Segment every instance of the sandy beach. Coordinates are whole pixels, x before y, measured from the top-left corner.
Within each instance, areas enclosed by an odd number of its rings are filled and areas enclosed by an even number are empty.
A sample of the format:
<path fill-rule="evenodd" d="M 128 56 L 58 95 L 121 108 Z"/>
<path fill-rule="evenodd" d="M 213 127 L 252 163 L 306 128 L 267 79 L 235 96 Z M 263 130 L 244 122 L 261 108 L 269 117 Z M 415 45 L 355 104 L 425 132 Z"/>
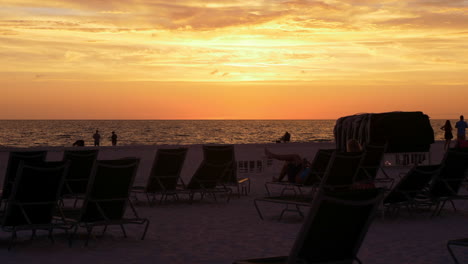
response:
<path fill-rule="evenodd" d="M 263 221 L 259 218 L 253 204 L 253 198 L 265 196 L 264 183 L 271 179 L 280 164 L 274 163 L 272 167 L 263 167 L 260 173 L 257 169 L 238 176 L 249 176 L 253 182 L 250 195 L 238 198 L 234 195 L 229 203 L 207 199 L 190 204 L 184 201 L 168 201 L 161 205 L 149 206 L 142 197 L 136 205 L 139 215 L 150 219 L 150 226 L 145 240 L 139 240 L 143 226 L 127 226 L 128 238 L 124 238 L 119 228 L 112 228 L 102 237 L 98 236 L 85 248 L 83 240 L 77 240 L 71 248 L 67 244 L 66 236 L 58 230 L 55 233 L 55 244 L 51 244 L 44 232 L 32 241 L 29 240 L 29 232 L 21 233 L 14 249 L 7 252 L 8 233 L 0 232 L 0 259 L 2 263 L 198 263 L 231 263 L 237 259 L 287 255 L 303 222 L 297 214 L 286 214 L 281 221 L 276 220 L 283 207 L 276 205 L 263 205 L 262 210 L 267 218 Z M 376 217 L 357 256 L 365 263 L 453 263 L 446 247 L 446 240 L 468 236 L 468 203 L 457 202 L 459 211 L 455 212 L 448 206 L 440 216 L 430 218 L 430 212 L 422 212 L 411 215 L 403 211 L 398 218 L 388 218 Z M 290 143 L 286 144 L 256 144 L 236 145 L 236 154 L 237 160 L 264 162 L 264 147 L 280 153 L 296 153 L 312 158 L 318 148 L 334 148 L 334 143 Z M 163 148 L 176 146 L 124 146 L 122 147 L 101 147 L 98 159 L 110 159 L 133 156 L 142 158 L 135 184 L 145 184 L 157 147 Z M 189 150 L 186 163 L 182 172 L 182 179 L 187 183 L 201 160 L 201 145 L 191 145 Z M 431 163 L 438 164 L 443 156 L 443 142 L 436 142 L 431 148 Z M 59 160 L 63 154 L 63 148 L 49 147 L 47 160 Z M 0 151 L 0 181 L 3 182 L 8 148 Z M 455 251 L 462 262 L 468 262 L 468 248 Z M 395 167 L 388 170 L 393 177 L 410 167 Z"/>

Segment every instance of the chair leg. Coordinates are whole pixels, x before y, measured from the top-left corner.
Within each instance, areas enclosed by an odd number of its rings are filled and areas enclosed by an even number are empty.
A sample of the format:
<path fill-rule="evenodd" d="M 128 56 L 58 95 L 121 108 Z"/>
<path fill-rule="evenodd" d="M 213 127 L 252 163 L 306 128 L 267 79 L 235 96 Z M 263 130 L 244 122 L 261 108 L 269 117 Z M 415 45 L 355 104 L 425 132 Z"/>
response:
<path fill-rule="evenodd" d="M 260 210 L 257 203 L 257 200 L 254 200 L 254 204 L 258 214 L 259 214 L 260 219 L 263 220 L 264 220 L 264 219 Z"/>
<path fill-rule="evenodd" d="M 455 263 L 455 264 L 459 264 L 459 262 L 450 246 L 451 245 L 450 242 L 450 240 L 447 244 L 447 248 L 452 258 Z"/>
<path fill-rule="evenodd" d="M 144 222 L 146 222 L 146 223 L 143 234 L 141 238 L 141 240 L 144 240 L 145 237 L 149 226 L 149 220 L 145 219 Z"/>
<path fill-rule="evenodd" d="M 72 247 L 72 243 L 73 239 L 76 234 L 78 229 L 78 225 L 77 224 L 74 228 L 73 232 L 69 235 L 69 247 Z"/>
<path fill-rule="evenodd" d="M 120 224 L 121 229 L 125 238 L 127 238 L 127 235 L 124 227 L 123 224 Z"/>
<path fill-rule="evenodd" d="M 109 226 L 105 225 L 103 231 L 102 230 L 101 236 L 104 236 L 105 232 L 106 234 L 107 228 Z"/>
<path fill-rule="evenodd" d="M 91 235 L 92 234 L 93 226 L 88 226 L 86 227 L 87 231 L 87 237 L 85 242 L 85 246 L 88 246 Z"/>
<path fill-rule="evenodd" d="M 52 244 L 56 243 L 55 242 L 55 240 L 53 236 L 53 227 L 52 225 L 49 229 L 49 231 L 48 236 L 51 241 Z"/>
<path fill-rule="evenodd" d="M 9 243 L 8 247 L 8 251 L 9 251 L 13 248 L 14 244 L 15 241 L 17 237 L 17 232 L 15 228 L 12 232 L 12 233 Z"/>

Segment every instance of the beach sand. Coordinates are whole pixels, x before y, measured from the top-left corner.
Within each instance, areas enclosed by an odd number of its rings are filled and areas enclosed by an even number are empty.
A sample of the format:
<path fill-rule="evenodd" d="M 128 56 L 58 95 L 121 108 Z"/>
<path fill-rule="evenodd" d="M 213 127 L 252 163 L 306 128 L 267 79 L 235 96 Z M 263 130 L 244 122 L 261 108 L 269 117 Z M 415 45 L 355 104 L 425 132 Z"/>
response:
<path fill-rule="evenodd" d="M 161 205 L 150 206 L 145 203 L 142 195 L 136 207 L 140 216 L 148 218 L 151 223 L 145 240 L 139 240 L 144 227 L 136 225 L 127 227 L 128 238 L 124 238 L 119 228 L 113 227 L 102 237 L 98 237 L 85 248 L 83 240 L 76 240 L 72 248 L 68 247 L 66 236 L 58 230 L 55 233 L 55 244 L 51 244 L 44 232 L 32 241 L 29 240 L 29 232 L 21 233 L 14 249 L 7 252 L 7 243 L 10 233 L 0 232 L 0 262 L 6 263 L 143 263 L 231 263 L 237 259 L 287 255 L 303 222 L 298 215 L 291 213 L 284 216 L 282 221 L 276 220 L 283 206 L 262 204 L 262 211 L 267 219 L 263 221 L 259 218 L 253 203 L 253 198 L 265 196 L 264 183 L 270 179 L 280 164 L 274 163 L 272 168 L 264 168 L 262 173 L 246 173 L 252 180 L 252 187 L 250 195 L 239 198 L 233 196 L 228 204 L 221 200 L 217 203 L 210 199 L 193 203 L 169 201 Z M 459 210 L 455 212 L 448 206 L 441 216 L 431 218 L 427 211 L 411 215 L 403 211 L 398 218 L 388 218 L 376 217 L 357 256 L 365 263 L 453 263 L 446 248 L 446 240 L 468 236 L 468 203 L 457 202 Z M 334 148 L 334 143 L 290 143 L 286 144 L 258 144 L 236 145 L 236 155 L 238 160 L 265 160 L 263 151 L 266 146 L 277 153 L 297 153 L 312 158 L 317 148 Z M 142 161 L 135 183 L 145 183 L 156 151 L 156 146 L 123 146 L 121 147 L 101 147 L 98 159 L 108 159 L 132 156 L 140 157 Z M 182 177 L 187 183 L 201 160 L 201 145 L 190 146 L 186 165 L 183 170 Z M 443 155 L 442 142 L 437 142 L 431 149 L 431 163 L 438 163 Z M 46 148 L 50 151 L 47 160 L 60 160 L 64 148 Z M 4 175 L 7 154 L 5 149 L 0 152 L 0 175 Z M 468 262 L 468 247 L 456 251 L 462 262 Z M 388 170 L 394 175 L 409 168 L 403 167 Z"/>

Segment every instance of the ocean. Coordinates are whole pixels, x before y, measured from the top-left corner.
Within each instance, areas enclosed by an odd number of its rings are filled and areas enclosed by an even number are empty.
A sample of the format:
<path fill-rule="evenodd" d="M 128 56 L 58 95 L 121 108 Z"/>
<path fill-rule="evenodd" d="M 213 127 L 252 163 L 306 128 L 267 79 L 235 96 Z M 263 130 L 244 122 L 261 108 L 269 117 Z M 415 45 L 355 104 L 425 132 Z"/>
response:
<path fill-rule="evenodd" d="M 291 135 L 291 142 L 313 142 L 334 141 L 333 130 L 336 120 L 0 120 L 0 146 L 7 147 L 67 146 L 71 146 L 77 140 L 84 140 L 86 146 L 93 146 L 93 133 L 98 129 L 101 135 L 101 146 L 111 146 L 111 132 L 115 131 L 118 136 L 118 145 L 157 145 L 168 144 L 172 145 L 203 144 L 212 143 L 227 144 L 269 143 L 277 141 L 287 130 Z M 446 120 L 430 120 L 434 130 L 436 140 L 443 140 L 443 132 L 440 128 Z"/>

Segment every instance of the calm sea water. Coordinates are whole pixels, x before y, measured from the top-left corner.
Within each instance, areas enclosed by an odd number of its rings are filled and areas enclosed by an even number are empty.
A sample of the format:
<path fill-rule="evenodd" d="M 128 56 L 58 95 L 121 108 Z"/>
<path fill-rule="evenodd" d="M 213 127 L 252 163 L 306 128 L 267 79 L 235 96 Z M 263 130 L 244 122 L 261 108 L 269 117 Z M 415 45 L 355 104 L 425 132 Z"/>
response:
<path fill-rule="evenodd" d="M 99 129 L 101 136 L 101 146 L 111 146 L 110 136 L 113 130 L 118 134 L 118 145 L 145 145 L 168 144 L 203 144 L 208 143 L 231 144 L 262 143 L 271 143 L 283 135 L 286 130 L 291 134 L 291 142 L 306 142 L 333 141 L 333 130 L 336 120 L 0 120 L 0 145 L 13 147 L 52 146 L 71 146 L 77 139 L 83 139 L 88 147 L 93 144 L 92 136 L 96 129 Z M 436 140 L 443 140 L 443 132 L 440 128 L 446 120 L 430 120 L 435 132 Z"/>

